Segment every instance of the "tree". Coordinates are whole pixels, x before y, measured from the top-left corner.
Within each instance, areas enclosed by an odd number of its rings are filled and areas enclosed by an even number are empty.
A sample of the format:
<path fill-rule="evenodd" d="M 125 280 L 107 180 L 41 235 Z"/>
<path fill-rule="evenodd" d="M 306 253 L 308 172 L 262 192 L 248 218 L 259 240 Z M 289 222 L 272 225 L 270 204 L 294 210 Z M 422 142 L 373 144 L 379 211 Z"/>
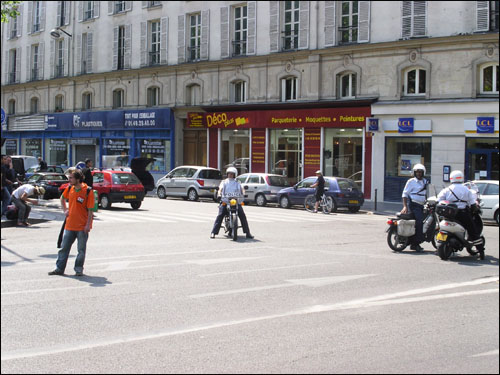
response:
<path fill-rule="evenodd" d="M 20 14 L 17 9 L 19 4 L 22 2 L 20 1 L 1 1 L 1 22 L 3 23 L 8 22 L 9 18 L 14 18 L 18 16 Z"/>

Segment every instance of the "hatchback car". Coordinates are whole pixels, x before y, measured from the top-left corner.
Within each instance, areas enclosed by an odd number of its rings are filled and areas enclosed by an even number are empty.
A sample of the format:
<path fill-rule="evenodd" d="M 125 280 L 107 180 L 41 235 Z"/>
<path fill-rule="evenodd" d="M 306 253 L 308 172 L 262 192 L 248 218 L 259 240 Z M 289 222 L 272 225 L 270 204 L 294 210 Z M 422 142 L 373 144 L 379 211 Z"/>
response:
<path fill-rule="evenodd" d="M 480 198 L 483 203 L 482 210 L 482 218 L 491 220 L 491 219 L 495 220 L 498 225 L 499 223 L 499 180 L 476 180 L 472 182 L 479 188 Z"/>
<path fill-rule="evenodd" d="M 208 167 L 200 166 L 179 166 L 160 179 L 156 184 L 157 194 L 160 199 L 164 199 L 169 196 L 176 197 L 181 197 L 191 201 L 195 201 L 202 197 L 212 198 L 216 201 L 218 188 L 222 179 L 222 175 L 220 170 Z"/>
<path fill-rule="evenodd" d="M 40 186 L 45 188 L 45 192 L 42 199 L 50 199 L 59 198 L 62 192 L 63 191 L 58 189 L 63 185 L 68 183 L 68 180 L 65 174 L 61 173 L 43 172 L 39 172 L 33 174 L 27 181 L 27 183 L 36 186 Z"/>
<path fill-rule="evenodd" d="M 40 170 L 40 166 L 34 166 L 28 169 L 25 174 L 25 178 L 28 179 L 34 174 L 40 172 L 47 172 L 64 173 L 64 171 L 62 167 L 53 165 L 49 165 L 46 169 L 42 171 Z"/>
<path fill-rule="evenodd" d="M 268 203 L 277 203 L 277 193 L 285 187 L 289 187 L 290 184 L 287 178 L 279 175 L 262 173 L 247 173 L 236 178 L 244 188 L 247 196 L 246 200 L 253 202 L 259 206 L 264 206 Z"/>
<path fill-rule="evenodd" d="M 364 202 L 364 196 L 362 192 L 354 181 L 346 178 L 336 177 L 325 177 L 325 195 L 333 197 L 333 207 L 332 212 L 336 212 L 338 208 L 347 208 L 353 213 L 358 212 Z M 278 192 L 277 197 L 280 207 L 284 208 L 288 208 L 294 205 L 304 205 L 304 201 L 306 196 L 315 192 L 315 188 L 311 188 L 317 179 L 317 177 L 308 177 L 291 187 L 283 189 Z"/>

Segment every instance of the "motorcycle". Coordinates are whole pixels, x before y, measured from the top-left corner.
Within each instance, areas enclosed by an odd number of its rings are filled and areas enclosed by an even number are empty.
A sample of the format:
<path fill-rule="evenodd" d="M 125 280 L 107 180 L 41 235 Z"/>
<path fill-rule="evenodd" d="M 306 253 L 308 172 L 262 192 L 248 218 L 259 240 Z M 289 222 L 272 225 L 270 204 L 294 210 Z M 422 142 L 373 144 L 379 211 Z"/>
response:
<path fill-rule="evenodd" d="M 225 233 L 228 237 L 232 238 L 233 241 L 237 241 L 238 237 L 238 228 L 242 227 L 240 225 L 239 227 L 238 208 L 239 205 L 244 205 L 243 201 L 236 197 L 232 197 L 229 201 L 228 214 L 224 218 L 224 227 Z M 228 204 L 225 202 L 221 204 L 226 207 Z"/>
<path fill-rule="evenodd" d="M 479 196 L 478 190 L 476 190 L 477 194 L 476 203 L 477 209 L 472 212 L 472 219 L 479 233 L 481 233 L 480 238 L 476 240 L 469 240 L 467 230 L 454 218 L 458 212 L 458 208 L 456 204 L 446 201 L 442 201 L 437 207 L 438 215 L 443 218 L 439 224 L 440 230 L 436 237 L 437 243 L 437 253 L 442 260 L 446 260 L 454 253 L 461 251 L 465 248 L 470 255 L 475 256 L 479 255 L 479 260 L 484 260 L 485 256 L 484 250 L 474 250 L 473 247 L 480 245 L 485 245 L 485 239 L 482 234 L 483 228 L 483 222 L 481 216 L 481 208 L 483 204 Z"/>

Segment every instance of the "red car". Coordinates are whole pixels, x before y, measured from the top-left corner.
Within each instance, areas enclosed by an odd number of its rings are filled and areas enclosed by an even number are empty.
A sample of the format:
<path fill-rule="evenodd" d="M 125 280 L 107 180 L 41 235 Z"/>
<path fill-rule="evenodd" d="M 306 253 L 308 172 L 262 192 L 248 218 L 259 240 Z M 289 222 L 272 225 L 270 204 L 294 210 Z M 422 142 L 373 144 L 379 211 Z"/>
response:
<path fill-rule="evenodd" d="M 121 170 L 105 169 L 96 169 L 92 171 L 93 179 L 93 189 L 98 192 L 99 202 L 103 209 L 109 209 L 113 203 L 123 202 L 131 204 L 132 208 L 136 210 L 140 208 L 145 195 L 145 191 L 144 187 L 135 174 L 131 172 Z M 64 184 L 58 189 L 62 192 L 69 184 Z"/>

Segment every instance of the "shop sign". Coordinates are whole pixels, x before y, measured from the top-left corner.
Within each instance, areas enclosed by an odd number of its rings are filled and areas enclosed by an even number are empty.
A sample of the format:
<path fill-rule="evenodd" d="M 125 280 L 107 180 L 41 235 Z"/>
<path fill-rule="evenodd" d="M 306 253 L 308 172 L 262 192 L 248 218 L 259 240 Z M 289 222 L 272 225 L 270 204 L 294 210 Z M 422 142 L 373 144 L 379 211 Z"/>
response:
<path fill-rule="evenodd" d="M 67 151 L 67 145 L 65 140 L 62 140 L 50 139 L 49 147 L 50 151 Z"/>
<path fill-rule="evenodd" d="M 161 154 L 165 152 L 165 145 L 163 141 L 161 140 L 140 140 L 140 147 L 141 153 L 156 153 Z"/>
<path fill-rule="evenodd" d="M 379 129 L 379 119 L 377 118 L 368 118 L 368 125 L 369 129 L 367 129 L 371 132 L 378 131 Z"/>
<path fill-rule="evenodd" d="M 17 153 L 17 140 L 15 139 L 7 139 L 5 142 L 6 155 L 16 155 Z"/>
<path fill-rule="evenodd" d="M 103 147 L 108 150 L 124 151 L 128 151 L 130 147 L 127 140 L 115 139 L 105 139 Z"/>
<path fill-rule="evenodd" d="M 73 145 L 96 145 L 96 139 L 92 138 L 74 138 L 69 140 L 69 143 Z"/>
<path fill-rule="evenodd" d="M 495 118 L 493 117 L 478 117 L 476 121 L 477 134 L 478 133 L 494 133 Z"/>
<path fill-rule="evenodd" d="M 252 147 L 251 164 L 251 168 L 252 172 L 257 173 L 265 173 L 265 160 L 266 138 L 266 129 L 253 129 L 252 132 Z"/>
<path fill-rule="evenodd" d="M 414 118 L 399 118 L 398 121 L 398 132 L 401 133 L 413 133 L 414 131 Z"/>
<path fill-rule="evenodd" d="M 304 176 L 314 175 L 316 170 L 320 170 L 320 165 L 321 133 L 321 129 L 304 129 Z"/>

